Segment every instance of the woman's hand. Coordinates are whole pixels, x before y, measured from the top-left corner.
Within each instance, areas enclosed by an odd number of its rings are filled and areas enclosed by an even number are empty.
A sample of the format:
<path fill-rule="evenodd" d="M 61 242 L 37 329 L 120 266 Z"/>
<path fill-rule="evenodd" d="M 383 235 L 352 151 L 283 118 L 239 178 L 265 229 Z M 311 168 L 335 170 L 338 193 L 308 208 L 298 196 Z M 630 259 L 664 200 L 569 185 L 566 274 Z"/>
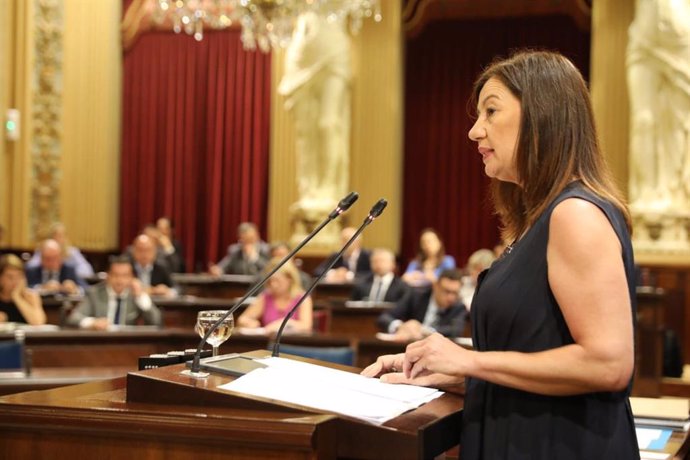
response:
<path fill-rule="evenodd" d="M 436 373 L 429 373 L 413 378 L 409 378 L 402 372 L 402 368 L 405 358 L 405 354 L 401 353 L 400 354 L 380 356 L 377 361 L 363 370 L 360 374 L 369 377 L 380 377 L 381 382 L 396 384 L 407 384 L 440 388 L 448 387 L 462 383 L 463 379 L 459 379 L 451 375 L 447 375 Z"/>
<path fill-rule="evenodd" d="M 362 369 L 361 375 L 368 377 L 379 377 L 385 374 L 401 372 L 403 364 L 404 357 L 403 353 L 392 355 L 384 355 L 379 357 L 376 362 L 370 365 L 363 370 Z"/>
<path fill-rule="evenodd" d="M 11 293 L 11 298 L 16 304 L 18 300 L 24 297 L 27 290 L 27 283 L 25 278 L 21 278 Z"/>
<path fill-rule="evenodd" d="M 471 368 L 473 354 L 477 353 L 465 349 L 438 333 L 434 333 L 426 338 L 408 345 L 403 360 L 402 370 L 406 378 L 414 380 L 420 377 L 436 374 L 442 374 L 455 377 L 456 383 L 464 379 Z"/>

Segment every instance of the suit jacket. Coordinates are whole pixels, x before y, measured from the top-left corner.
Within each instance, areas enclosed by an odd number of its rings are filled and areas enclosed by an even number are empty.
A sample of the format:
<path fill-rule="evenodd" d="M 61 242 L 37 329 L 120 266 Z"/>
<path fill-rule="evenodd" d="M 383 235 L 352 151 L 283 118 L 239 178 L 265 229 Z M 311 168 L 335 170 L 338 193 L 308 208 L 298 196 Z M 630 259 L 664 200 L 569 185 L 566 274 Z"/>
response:
<path fill-rule="evenodd" d="M 404 321 L 415 319 L 422 323 L 426 314 L 433 290 L 429 288 L 424 290 L 411 289 L 406 297 L 402 299 L 390 310 L 382 313 L 377 320 L 377 324 L 381 331 L 387 332 L 391 322 L 397 319 Z M 467 312 L 464 306 L 458 302 L 439 312 L 439 323 L 435 330 L 446 337 L 458 337 L 462 335 L 464 328 Z"/>
<path fill-rule="evenodd" d="M 158 262 L 155 262 L 152 269 L 150 282 L 151 286 L 156 286 L 162 284 L 167 286 L 173 288 L 175 287 L 170 273 L 168 269 L 163 265 Z M 136 267 L 136 263 L 133 262 L 132 266 L 134 275 L 140 279 L 140 275 Z"/>
<path fill-rule="evenodd" d="M 246 260 L 240 243 L 236 243 L 229 246 L 227 254 L 222 260 L 218 262 L 218 266 L 227 274 L 234 274 L 255 275 L 260 273 L 268 262 L 270 258 L 270 248 L 265 242 L 258 242 L 258 258 L 253 261 Z"/>
<path fill-rule="evenodd" d="M 107 317 L 108 311 L 108 295 L 105 281 L 93 286 L 87 290 L 83 300 L 74 308 L 68 317 L 66 322 L 68 326 L 78 327 L 80 322 L 84 318 L 89 317 L 100 318 Z M 149 325 L 162 326 L 162 316 L 160 310 L 153 303 L 150 309 L 145 311 L 140 308 L 135 298 L 130 293 L 124 300 L 121 307 L 125 309 L 120 314 L 126 325 L 136 325 L 140 317 L 143 317 L 144 324 Z"/>
<path fill-rule="evenodd" d="M 408 286 L 400 277 L 395 276 L 392 280 L 384 296 L 383 301 L 396 303 L 408 294 Z M 351 295 L 351 300 L 364 300 L 368 298 L 370 294 L 374 281 L 375 275 L 371 274 L 354 285 Z"/>
<path fill-rule="evenodd" d="M 59 274 L 59 282 L 61 283 L 67 280 L 72 280 L 83 289 L 87 289 L 88 285 L 82 278 L 77 275 L 74 267 L 68 264 L 62 264 Z M 32 288 L 43 284 L 43 270 L 42 266 L 26 268 L 27 285 Z"/>
<path fill-rule="evenodd" d="M 358 277 L 363 277 L 369 275 L 371 272 L 370 260 L 371 256 L 371 252 L 365 249 L 361 249 L 356 263 L 355 276 Z M 319 276 L 324 272 L 332 259 L 338 252 L 332 254 L 321 263 L 314 271 L 314 276 Z M 333 269 L 344 267 L 349 269 L 341 255 L 335 262 L 332 268 Z"/>

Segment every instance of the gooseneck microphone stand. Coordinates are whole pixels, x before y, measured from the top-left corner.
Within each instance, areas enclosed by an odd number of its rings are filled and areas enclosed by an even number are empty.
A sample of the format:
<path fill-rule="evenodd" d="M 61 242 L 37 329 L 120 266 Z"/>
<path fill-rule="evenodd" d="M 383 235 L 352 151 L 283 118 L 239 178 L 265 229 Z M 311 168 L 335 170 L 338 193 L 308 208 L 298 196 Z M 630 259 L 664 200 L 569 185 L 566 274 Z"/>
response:
<path fill-rule="evenodd" d="M 369 224 L 371 224 L 383 211 L 387 205 L 386 199 L 380 199 L 371 209 L 368 215 L 358 229 L 337 254 L 331 260 L 326 268 L 311 284 L 296 304 L 292 308 L 284 318 L 276 335 L 271 357 L 279 357 L 280 342 L 285 328 L 289 320 L 307 297 L 308 297 L 328 271 L 332 268 L 335 263 Z"/>

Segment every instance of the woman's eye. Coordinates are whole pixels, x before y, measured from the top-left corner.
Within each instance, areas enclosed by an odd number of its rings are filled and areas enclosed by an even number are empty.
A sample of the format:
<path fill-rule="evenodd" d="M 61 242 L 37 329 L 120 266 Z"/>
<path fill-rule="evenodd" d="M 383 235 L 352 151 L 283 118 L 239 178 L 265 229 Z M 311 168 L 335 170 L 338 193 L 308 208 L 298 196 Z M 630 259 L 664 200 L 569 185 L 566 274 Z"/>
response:
<path fill-rule="evenodd" d="M 493 108 L 487 108 L 486 111 L 486 116 L 489 117 L 490 117 L 497 111 Z"/>

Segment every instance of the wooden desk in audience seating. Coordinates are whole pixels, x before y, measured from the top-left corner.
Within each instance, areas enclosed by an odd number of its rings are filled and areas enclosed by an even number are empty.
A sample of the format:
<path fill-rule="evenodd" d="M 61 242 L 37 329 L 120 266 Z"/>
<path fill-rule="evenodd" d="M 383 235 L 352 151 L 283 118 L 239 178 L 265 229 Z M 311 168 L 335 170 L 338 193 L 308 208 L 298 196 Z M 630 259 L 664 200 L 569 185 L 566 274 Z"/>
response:
<path fill-rule="evenodd" d="M 257 277 L 245 275 L 223 275 L 219 277 L 206 274 L 173 274 L 173 280 L 179 287 L 182 294 L 200 297 L 223 298 L 235 298 L 242 297 L 254 283 Z M 345 299 L 349 299 L 353 287 L 352 283 L 331 283 L 322 281 L 318 284 L 313 292 L 313 298 L 316 300 L 338 298 Z"/>
<path fill-rule="evenodd" d="M 375 306 L 364 308 L 360 308 L 346 307 L 344 300 L 332 300 L 323 308 L 328 312 L 330 319 L 330 325 L 329 332 L 336 334 L 351 335 L 357 337 L 373 337 L 379 331 L 376 322 L 381 313 L 387 310 L 387 307 Z"/>
<path fill-rule="evenodd" d="M 379 426 L 300 406 L 219 390 L 218 386 L 231 381 L 232 377 L 213 375 L 203 381 L 180 375 L 183 364 L 145 371 L 130 373 L 128 377 L 43 391 L 0 397 L 0 458 L 40 458 L 63 459 L 84 458 L 145 458 L 188 459 L 197 455 L 206 459 L 237 458 L 323 459 L 338 458 L 432 458 L 451 448 L 459 440 L 462 397 L 448 394 Z"/>

